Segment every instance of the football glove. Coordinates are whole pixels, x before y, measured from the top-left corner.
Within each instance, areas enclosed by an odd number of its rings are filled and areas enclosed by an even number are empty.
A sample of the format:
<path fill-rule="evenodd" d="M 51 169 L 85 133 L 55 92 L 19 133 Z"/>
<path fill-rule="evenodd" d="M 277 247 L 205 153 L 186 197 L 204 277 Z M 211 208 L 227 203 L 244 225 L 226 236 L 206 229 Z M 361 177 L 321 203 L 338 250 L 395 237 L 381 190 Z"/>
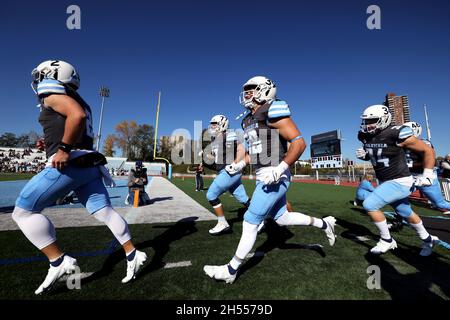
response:
<path fill-rule="evenodd" d="M 363 149 L 364 148 L 360 148 L 356 150 L 356 157 L 362 160 L 365 160 L 367 153 L 368 152 Z"/>
<path fill-rule="evenodd" d="M 417 187 L 423 187 L 432 185 L 433 181 L 433 169 L 429 169 L 425 168 L 422 176 L 415 177 L 414 185 Z"/>
<path fill-rule="evenodd" d="M 286 162 L 282 161 L 278 166 L 269 168 L 265 174 L 264 172 L 260 179 L 263 183 L 265 185 L 275 184 L 279 182 L 282 175 L 289 167 L 289 166 Z"/>
<path fill-rule="evenodd" d="M 225 170 L 231 175 L 235 174 L 241 171 L 246 165 L 245 161 L 243 160 L 242 160 L 237 163 L 234 162 L 229 165 L 228 164 L 225 168 Z"/>

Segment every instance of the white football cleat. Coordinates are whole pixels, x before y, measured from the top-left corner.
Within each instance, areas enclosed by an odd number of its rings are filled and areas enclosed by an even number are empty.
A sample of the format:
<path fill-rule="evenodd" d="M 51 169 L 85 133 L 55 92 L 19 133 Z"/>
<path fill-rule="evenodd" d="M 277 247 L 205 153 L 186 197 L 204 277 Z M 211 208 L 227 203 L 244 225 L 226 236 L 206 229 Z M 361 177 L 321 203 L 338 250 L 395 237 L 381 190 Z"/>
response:
<path fill-rule="evenodd" d="M 327 217 L 322 219 L 327 225 L 327 228 L 324 230 L 329 241 L 330 246 L 332 246 L 334 245 L 336 240 L 335 227 L 336 220 L 334 217 L 330 216 Z"/>
<path fill-rule="evenodd" d="M 145 252 L 143 252 L 136 250 L 135 256 L 133 260 L 131 261 L 127 261 L 127 272 L 126 277 L 122 279 L 122 283 L 127 283 L 132 280 L 135 279 L 137 274 L 139 270 L 147 259 L 147 256 Z"/>
<path fill-rule="evenodd" d="M 380 239 L 376 246 L 371 249 L 370 252 L 374 254 L 379 255 L 388 251 L 388 250 L 392 250 L 396 248 L 397 248 L 397 244 L 395 240 L 393 238 L 391 242 L 387 242 L 382 239 Z"/>
<path fill-rule="evenodd" d="M 65 255 L 62 262 L 58 267 L 54 267 L 50 265 L 50 268 L 48 269 L 48 273 L 44 281 L 35 292 L 36 295 L 42 294 L 44 292 L 49 291 L 57 280 L 66 274 L 71 274 L 75 272 L 75 268 L 77 268 L 77 260 L 67 255 Z"/>
<path fill-rule="evenodd" d="M 237 272 L 233 275 L 229 273 L 228 265 L 217 266 L 205 265 L 203 269 L 206 274 L 212 279 L 225 281 L 227 283 L 231 284 L 235 281 L 237 273 Z"/>
<path fill-rule="evenodd" d="M 218 235 L 227 231 L 230 230 L 230 227 L 228 223 L 226 222 L 221 222 L 219 221 L 214 228 L 213 228 L 209 230 L 209 234 L 214 235 Z"/>
<path fill-rule="evenodd" d="M 435 236 L 431 236 L 431 239 L 433 239 L 429 242 L 423 242 L 422 249 L 420 253 L 420 256 L 424 256 L 425 257 L 431 255 L 434 246 L 439 240 L 439 238 Z"/>

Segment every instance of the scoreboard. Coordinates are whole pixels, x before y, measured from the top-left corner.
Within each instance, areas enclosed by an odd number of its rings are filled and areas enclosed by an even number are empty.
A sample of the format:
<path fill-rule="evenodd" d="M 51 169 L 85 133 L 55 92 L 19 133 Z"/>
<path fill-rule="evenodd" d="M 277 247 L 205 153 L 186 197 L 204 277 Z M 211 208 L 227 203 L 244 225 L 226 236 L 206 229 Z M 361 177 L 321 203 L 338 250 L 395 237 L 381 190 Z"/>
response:
<path fill-rule="evenodd" d="M 310 152 L 311 150 L 311 167 L 314 169 L 339 168 L 343 167 L 342 161 L 341 144 L 341 134 L 340 130 L 331 131 L 312 136 L 311 139 Z"/>

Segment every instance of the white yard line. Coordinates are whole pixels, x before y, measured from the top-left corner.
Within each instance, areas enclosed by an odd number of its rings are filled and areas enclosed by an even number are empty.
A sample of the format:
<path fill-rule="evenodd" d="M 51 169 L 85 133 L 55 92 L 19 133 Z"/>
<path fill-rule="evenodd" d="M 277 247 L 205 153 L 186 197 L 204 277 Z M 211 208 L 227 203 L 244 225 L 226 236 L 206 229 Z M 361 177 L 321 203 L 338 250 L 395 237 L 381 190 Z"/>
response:
<path fill-rule="evenodd" d="M 363 236 L 358 236 L 354 234 L 349 233 L 348 235 L 352 237 L 354 239 L 361 242 L 369 241 L 370 239 L 370 238 Z"/>
<path fill-rule="evenodd" d="M 192 265 L 191 261 L 180 261 L 182 262 L 167 263 L 164 265 L 164 269 L 169 269 L 173 268 L 186 267 L 192 266 Z"/>
<path fill-rule="evenodd" d="M 77 275 L 80 277 L 76 279 L 85 279 L 95 273 L 93 272 L 89 272 L 85 273 L 83 272 Z M 70 278 L 68 277 L 72 277 L 77 276 L 74 274 L 69 274 L 71 275 L 65 275 L 58 279 L 58 282 L 65 282 Z"/>

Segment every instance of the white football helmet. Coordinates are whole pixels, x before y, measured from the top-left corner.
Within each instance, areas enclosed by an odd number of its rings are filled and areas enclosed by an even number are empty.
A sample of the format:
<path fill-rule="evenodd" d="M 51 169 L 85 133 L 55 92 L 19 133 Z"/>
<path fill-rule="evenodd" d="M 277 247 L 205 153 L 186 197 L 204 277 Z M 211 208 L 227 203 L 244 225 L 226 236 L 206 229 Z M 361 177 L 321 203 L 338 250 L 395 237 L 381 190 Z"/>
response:
<path fill-rule="evenodd" d="M 72 65 L 66 62 L 59 60 L 49 60 L 43 62 L 36 67 L 32 72 L 33 82 L 32 84 L 35 86 L 44 79 L 48 78 L 57 80 L 64 84 L 68 85 L 70 87 L 74 90 L 78 89 L 80 85 L 80 79 L 79 75 L 75 69 Z"/>
<path fill-rule="evenodd" d="M 229 120 L 223 115 L 216 115 L 211 118 L 209 127 L 208 129 L 210 134 L 215 137 L 216 136 L 220 133 L 225 132 L 228 128 L 229 124 Z"/>
<path fill-rule="evenodd" d="M 378 130 L 383 130 L 391 124 L 392 116 L 390 112 L 388 107 L 384 105 L 373 105 L 366 108 L 361 116 L 362 122 L 360 127 L 362 132 L 367 133 L 374 133 Z"/>
<path fill-rule="evenodd" d="M 413 132 L 415 137 L 417 138 L 421 135 L 422 131 L 422 128 L 420 124 L 416 122 L 407 122 L 402 125 L 407 126 L 411 128 Z"/>
<path fill-rule="evenodd" d="M 257 105 L 262 105 L 268 102 L 275 100 L 277 91 L 275 83 L 271 80 L 263 76 L 255 76 L 247 81 L 243 86 L 243 92 L 241 92 L 239 99 L 240 103 L 249 109 L 253 108 Z"/>

